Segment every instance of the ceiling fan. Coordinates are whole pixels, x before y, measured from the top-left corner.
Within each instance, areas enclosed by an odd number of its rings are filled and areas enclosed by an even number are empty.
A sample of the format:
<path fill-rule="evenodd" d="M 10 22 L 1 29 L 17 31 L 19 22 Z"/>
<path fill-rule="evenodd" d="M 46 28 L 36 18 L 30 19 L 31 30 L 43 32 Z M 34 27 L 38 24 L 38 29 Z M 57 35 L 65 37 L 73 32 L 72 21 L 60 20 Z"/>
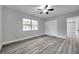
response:
<path fill-rule="evenodd" d="M 40 14 L 44 13 L 49 14 L 49 11 L 54 11 L 54 9 L 53 8 L 49 8 L 49 5 L 44 5 L 46 6 L 42 6 L 42 8 L 37 8 L 37 10 L 41 11 Z"/>

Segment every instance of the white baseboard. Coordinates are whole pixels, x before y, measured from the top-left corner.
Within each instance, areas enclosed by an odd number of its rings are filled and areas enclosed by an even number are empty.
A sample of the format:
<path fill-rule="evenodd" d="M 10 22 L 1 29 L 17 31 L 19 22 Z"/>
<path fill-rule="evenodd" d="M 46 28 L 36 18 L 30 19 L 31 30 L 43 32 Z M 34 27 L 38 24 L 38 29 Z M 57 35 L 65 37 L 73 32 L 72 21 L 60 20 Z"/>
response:
<path fill-rule="evenodd" d="M 66 37 L 55 35 L 45 34 L 47 35 L 56 37 L 66 39 Z"/>
<path fill-rule="evenodd" d="M 45 34 L 42 34 L 33 36 L 29 37 L 26 37 L 14 40 L 14 41 L 3 42 L 2 45 L 8 44 L 14 42 L 20 41 L 23 40 L 28 39 L 39 36 L 43 35 Z"/>
<path fill-rule="evenodd" d="M 55 36 L 61 38 L 66 39 L 66 37 L 60 36 Z"/>

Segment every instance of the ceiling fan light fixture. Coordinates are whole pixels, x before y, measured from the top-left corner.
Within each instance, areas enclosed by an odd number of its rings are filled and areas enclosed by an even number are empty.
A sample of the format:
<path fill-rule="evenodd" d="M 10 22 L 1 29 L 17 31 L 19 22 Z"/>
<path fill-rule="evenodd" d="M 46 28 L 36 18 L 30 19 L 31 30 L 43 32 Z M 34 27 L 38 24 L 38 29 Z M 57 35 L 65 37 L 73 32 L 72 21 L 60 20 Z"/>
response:
<path fill-rule="evenodd" d="M 46 14 L 50 14 L 47 12 L 55 10 L 51 7 L 53 5 L 43 5 L 41 6 L 36 10 L 40 11 L 40 14 L 45 13 Z"/>
<path fill-rule="evenodd" d="M 46 13 L 47 12 L 46 8 L 44 11 L 43 9 L 43 13 Z"/>

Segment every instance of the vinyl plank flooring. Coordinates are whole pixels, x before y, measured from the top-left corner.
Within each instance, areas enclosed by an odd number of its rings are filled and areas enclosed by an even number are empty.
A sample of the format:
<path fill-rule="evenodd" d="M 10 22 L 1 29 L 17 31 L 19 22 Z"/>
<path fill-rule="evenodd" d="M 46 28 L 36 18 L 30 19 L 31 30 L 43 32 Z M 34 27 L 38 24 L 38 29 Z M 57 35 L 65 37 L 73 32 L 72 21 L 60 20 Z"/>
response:
<path fill-rule="evenodd" d="M 55 54 L 57 51 L 59 47 L 63 41 L 64 40 L 56 40 L 54 43 L 45 50 L 40 53 L 43 54 L 47 54 L 45 53 L 50 54 Z"/>
<path fill-rule="evenodd" d="M 76 44 L 77 46 L 76 41 L 76 39 L 69 38 L 65 39 L 55 37 L 49 36 L 41 36 L 39 37 L 33 38 L 26 40 L 25 40 L 18 42 L 13 43 L 5 45 L 2 47 L 1 54 L 74 54 L 78 53 L 77 50 L 78 50 Z"/>

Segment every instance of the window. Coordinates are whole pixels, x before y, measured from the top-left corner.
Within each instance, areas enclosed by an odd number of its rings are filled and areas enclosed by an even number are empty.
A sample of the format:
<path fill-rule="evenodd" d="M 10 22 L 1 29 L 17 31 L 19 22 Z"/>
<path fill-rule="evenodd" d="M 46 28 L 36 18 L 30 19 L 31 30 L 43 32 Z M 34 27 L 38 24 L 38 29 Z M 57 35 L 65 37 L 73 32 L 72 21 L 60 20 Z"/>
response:
<path fill-rule="evenodd" d="M 38 30 L 38 21 L 34 20 L 32 20 L 32 30 Z"/>
<path fill-rule="evenodd" d="M 23 19 L 23 31 L 30 31 L 31 29 L 31 20 L 27 19 Z"/>
<path fill-rule="evenodd" d="M 23 31 L 29 31 L 34 30 L 38 30 L 38 21 L 36 20 L 24 19 L 23 20 Z"/>

